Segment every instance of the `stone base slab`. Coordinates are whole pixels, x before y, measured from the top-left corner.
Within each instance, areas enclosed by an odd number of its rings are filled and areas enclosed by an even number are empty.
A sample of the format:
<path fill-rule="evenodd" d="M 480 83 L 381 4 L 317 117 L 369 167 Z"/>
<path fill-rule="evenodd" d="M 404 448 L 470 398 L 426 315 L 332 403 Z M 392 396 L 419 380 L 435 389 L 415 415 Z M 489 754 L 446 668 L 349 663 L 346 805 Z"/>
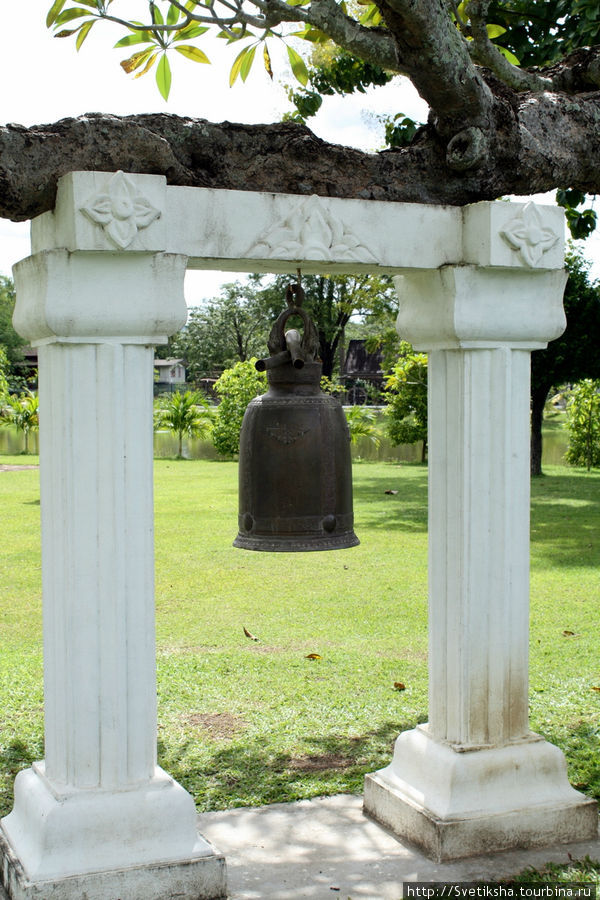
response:
<path fill-rule="evenodd" d="M 10 900 L 115 900 L 192 900 L 225 900 L 227 893 L 225 857 L 213 849 L 212 855 L 151 865 L 137 866 L 109 871 L 94 872 L 42 881 L 30 881 L 4 835 L 0 831 L 0 882 Z"/>
<path fill-rule="evenodd" d="M 397 739 L 393 763 L 386 768 L 365 777 L 364 812 L 388 828 L 399 838 L 415 845 L 432 858 L 439 862 L 510 849 L 534 847 L 596 839 L 598 832 L 597 803 L 576 791 L 568 783 L 563 755 L 558 749 L 534 735 L 524 741 L 502 747 L 469 750 L 434 741 L 423 726 L 403 734 Z"/>
<path fill-rule="evenodd" d="M 13 811 L 0 822 L 0 879 L 11 900 L 165 900 L 173 896 L 181 900 L 215 900 L 226 896 L 225 859 L 198 833 L 197 816 L 193 799 L 185 789 L 157 766 L 151 779 L 115 789 L 83 789 L 57 784 L 48 778 L 42 761 L 19 773 L 15 781 Z"/>

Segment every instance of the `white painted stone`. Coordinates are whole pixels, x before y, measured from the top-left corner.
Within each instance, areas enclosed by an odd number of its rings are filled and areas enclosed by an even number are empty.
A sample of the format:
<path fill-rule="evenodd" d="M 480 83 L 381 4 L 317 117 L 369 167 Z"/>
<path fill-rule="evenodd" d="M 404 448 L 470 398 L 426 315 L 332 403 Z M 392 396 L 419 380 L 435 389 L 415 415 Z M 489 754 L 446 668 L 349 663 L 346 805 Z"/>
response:
<path fill-rule="evenodd" d="M 45 760 L 16 776 L 14 809 L 0 824 L 7 846 L 3 877 L 16 897 L 59 897 L 64 900 L 95 896 L 118 872 L 119 896 L 157 900 L 168 897 L 164 864 L 176 883 L 178 868 L 186 886 L 182 898 L 225 896 L 224 861 L 197 832 L 194 798 L 157 766 L 153 534 L 153 343 L 162 341 L 185 322 L 186 311 L 183 291 L 186 257 L 163 254 L 72 253 L 57 249 L 26 259 L 15 267 L 17 302 L 14 326 L 39 349 L 43 615 L 45 658 Z M 124 870 L 135 870 L 128 882 Z"/>
<path fill-rule="evenodd" d="M 464 266 L 458 269 L 411 273 L 395 279 L 401 300 L 397 327 L 401 336 L 429 355 L 429 725 L 400 735 L 391 766 L 365 778 L 365 811 L 439 860 L 515 847 L 594 838 L 597 832 L 597 804 L 570 788 L 561 751 L 529 732 L 528 719 L 529 469 L 529 388 L 530 350 L 559 335 L 564 327 L 561 300 L 566 277 L 559 271 L 505 271 Z"/>
<path fill-rule="evenodd" d="M 463 207 L 463 262 L 488 267 L 492 266 L 551 269 L 563 269 L 565 231 L 563 210 L 558 207 L 537 205 L 532 202 L 522 204 L 485 201 Z"/>

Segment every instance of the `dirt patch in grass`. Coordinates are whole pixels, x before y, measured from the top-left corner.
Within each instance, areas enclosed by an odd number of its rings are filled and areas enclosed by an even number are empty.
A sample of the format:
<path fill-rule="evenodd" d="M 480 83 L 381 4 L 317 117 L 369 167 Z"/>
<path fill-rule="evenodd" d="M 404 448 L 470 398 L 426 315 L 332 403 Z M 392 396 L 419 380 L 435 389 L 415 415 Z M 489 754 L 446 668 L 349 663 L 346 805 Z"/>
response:
<path fill-rule="evenodd" d="M 340 754 L 328 753 L 326 754 L 311 754 L 293 757 L 289 761 L 287 768 L 293 770 L 305 772 L 317 772 L 321 771 L 345 769 L 356 765 L 356 760 Z"/>
<path fill-rule="evenodd" d="M 0 471 L 7 471 L 28 470 L 39 469 L 39 465 L 16 465 L 0 464 Z"/>
<path fill-rule="evenodd" d="M 239 717 L 226 713 L 205 714 L 199 713 L 195 713 L 184 716 L 186 723 L 203 728 L 212 738 L 220 740 L 231 740 L 248 726 L 246 721 Z"/>

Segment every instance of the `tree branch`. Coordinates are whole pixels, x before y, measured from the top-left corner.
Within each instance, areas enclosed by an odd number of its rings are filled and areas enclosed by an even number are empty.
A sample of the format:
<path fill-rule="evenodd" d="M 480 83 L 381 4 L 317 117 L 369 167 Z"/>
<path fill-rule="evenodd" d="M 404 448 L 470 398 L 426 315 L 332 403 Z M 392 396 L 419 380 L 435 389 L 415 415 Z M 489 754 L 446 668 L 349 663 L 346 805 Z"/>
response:
<path fill-rule="evenodd" d="M 77 170 L 163 174 L 169 183 L 203 187 L 423 203 L 459 205 L 509 194 L 526 195 L 568 185 L 587 193 L 600 193 L 600 92 L 576 97 L 560 94 L 514 94 L 490 81 L 493 91 L 491 141 L 484 165 L 464 171 L 448 168 L 445 146 L 431 125 L 423 129 L 409 148 L 372 154 L 327 143 L 315 137 L 306 127 L 293 123 L 266 125 L 211 124 L 205 121 L 160 114 L 123 117 L 95 114 L 30 128 L 12 124 L 0 128 L 0 217 L 24 221 L 54 207 L 57 181 L 61 175 Z"/>

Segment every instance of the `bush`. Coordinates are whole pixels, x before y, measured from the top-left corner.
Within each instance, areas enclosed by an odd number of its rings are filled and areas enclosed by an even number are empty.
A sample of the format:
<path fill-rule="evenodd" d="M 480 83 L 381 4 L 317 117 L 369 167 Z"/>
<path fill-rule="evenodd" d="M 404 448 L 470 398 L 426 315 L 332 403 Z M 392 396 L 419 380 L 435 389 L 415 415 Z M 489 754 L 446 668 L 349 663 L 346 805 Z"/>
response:
<path fill-rule="evenodd" d="M 219 454 L 230 457 L 239 453 L 240 431 L 244 414 L 249 402 L 256 396 L 265 392 L 267 385 L 266 374 L 255 371 L 255 358 L 237 363 L 231 368 L 225 370 L 215 384 L 214 389 L 220 399 L 220 403 L 216 411 L 212 434 L 213 443 Z"/>
<path fill-rule="evenodd" d="M 600 467 L 600 380 L 585 379 L 574 386 L 567 408 L 567 426 L 569 437 L 569 444 L 565 458 L 571 465 L 586 466 L 589 472 L 591 467 Z"/>

